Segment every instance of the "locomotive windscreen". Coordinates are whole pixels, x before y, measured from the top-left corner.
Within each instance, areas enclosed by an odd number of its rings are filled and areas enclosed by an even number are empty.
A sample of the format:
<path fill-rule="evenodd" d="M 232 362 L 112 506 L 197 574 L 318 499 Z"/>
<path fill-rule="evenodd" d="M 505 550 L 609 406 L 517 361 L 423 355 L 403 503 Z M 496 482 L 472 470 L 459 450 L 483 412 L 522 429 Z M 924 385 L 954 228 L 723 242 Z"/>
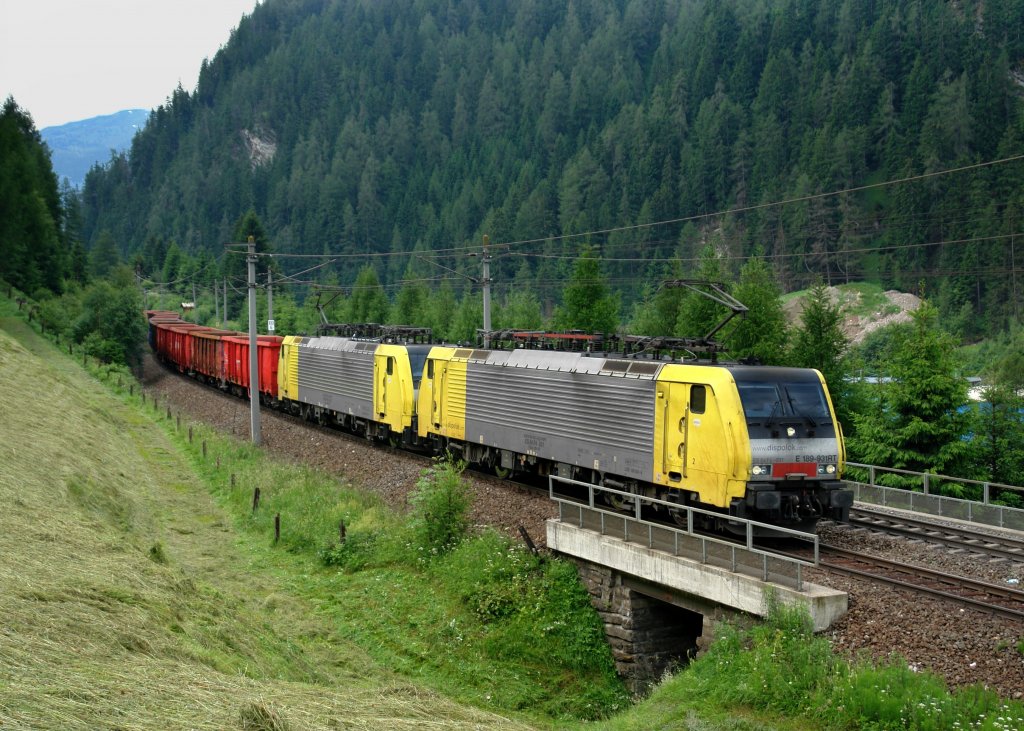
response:
<path fill-rule="evenodd" d="M 789 420 L 798 419 L 810 422 L 812 426 L 830 423 L 831 418 L 823 390 L 818 381 L 742 381 L 737 378 L 737 385 L 743 407 L 748 423 L 757 423 L 766 426 L 781 419 Z"/>

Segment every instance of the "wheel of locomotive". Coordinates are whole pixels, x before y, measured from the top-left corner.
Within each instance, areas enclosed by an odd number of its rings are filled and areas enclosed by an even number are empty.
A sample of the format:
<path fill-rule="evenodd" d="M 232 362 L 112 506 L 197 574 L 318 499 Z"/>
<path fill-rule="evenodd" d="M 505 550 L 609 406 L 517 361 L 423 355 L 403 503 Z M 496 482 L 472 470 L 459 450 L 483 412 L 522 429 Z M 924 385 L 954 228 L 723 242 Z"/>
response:
<path fill-rule="evenodd" d="M 623 493 L 636 493 L 636 485 L 632 483 L 628 485 L 608 485 L 603 476 L 595 480 L 596 484 L 604 486 L 619 491 L 614 493 L 602 490 L 600 493 L 601 499 L 615 511 L 625 513 L 633 513 L 636 509 L 636 503 L 632 495 L 620 494 Z"/>
<path fill-rule="evenodd" d="M 622 495 L 610 493 L 602 493 L 604 501 L 615 511 L 625 513 L 632 512 L 634 505 L 634 501 L 629 497 Z"/>
<path fill-rule="evenodd" d="M 668 514 L 674 524 L 681 527 L 688 528 L 689 526 L 689 519 L 687 511 L 677 508 L 668 508 Z"/>

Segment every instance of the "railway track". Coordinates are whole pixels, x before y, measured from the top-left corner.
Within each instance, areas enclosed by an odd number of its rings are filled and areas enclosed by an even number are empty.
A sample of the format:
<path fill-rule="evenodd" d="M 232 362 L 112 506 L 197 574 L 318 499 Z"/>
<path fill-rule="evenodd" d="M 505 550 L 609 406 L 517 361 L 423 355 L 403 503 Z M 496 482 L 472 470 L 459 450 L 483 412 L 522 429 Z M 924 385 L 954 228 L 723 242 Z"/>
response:
<path fill-rule="evenodd" d="M 1024 619 L 1024 591 L 988 583 L 922 567 L 898 563 L 866 554 L 823 544 L 819 565 L 828 570 L 895 586 L 960 604 L 991 614 L 1020 621 Z"/>
<path fill-rule="evenodd" d="M 1024 540 L 1008 535 L 983 534 L 971 529 L 938 524 L 921 519 L 858 507 L 851 511 L 849 522 L 851 526 L 900 537 L 925 542 L 996 559 L 1018 562 L 1024 562 Z"/>

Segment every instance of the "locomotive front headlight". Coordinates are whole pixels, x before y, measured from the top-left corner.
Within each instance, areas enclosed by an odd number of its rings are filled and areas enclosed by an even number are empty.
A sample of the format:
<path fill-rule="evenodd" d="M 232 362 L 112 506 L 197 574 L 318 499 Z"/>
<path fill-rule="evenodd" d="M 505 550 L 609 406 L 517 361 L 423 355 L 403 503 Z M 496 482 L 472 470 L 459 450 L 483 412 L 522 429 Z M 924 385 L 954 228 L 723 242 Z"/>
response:
<path fill-rule="evenodd" d="M 836 466 L 833 464 L 828 464 L 825 468 L 826 473 L 830 474 L 834 474 L 836 471 Z"/>
<path fill-rule="evenodd" d="M 751 470 L 752 474 L 756 476 L 765 475 L 770 474 L 771 470 L 770 465 L 754 465 Z"/>
<path fill-rule="evenodd" d="M 788 427 L 786 431 L 788 437 L 794 437 L 796 434 L 796 429 L 793 427 Z"/>

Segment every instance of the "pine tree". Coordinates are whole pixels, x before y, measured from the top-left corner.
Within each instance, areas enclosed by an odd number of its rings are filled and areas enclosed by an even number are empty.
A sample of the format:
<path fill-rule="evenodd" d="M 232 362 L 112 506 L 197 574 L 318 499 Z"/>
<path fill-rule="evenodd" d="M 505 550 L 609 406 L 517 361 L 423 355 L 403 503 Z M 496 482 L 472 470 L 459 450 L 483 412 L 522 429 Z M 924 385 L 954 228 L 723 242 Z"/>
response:
<path fill-rule="evenodd" d="M 781 291 L 772 271 L 763 258 L 752 258 L 742 268 L 739 282 L 732 295 L 747 308 L 746 315 L 732 326 L 725 338 L 725 344 L 732 356 L 738 359 L 752 359 L 766 365 L 781 365 L 787 361 L 787 328 L 781 301 Z"/>
<path fill-rule="evenodd" d="M 684 296 L 679 312 L 674 334 L 680 337 L 704 337 L 714 329 L 727 315 L 728 311 L 720 304 L 699 293 L 688 291 Z M 700 281 L 724 284 L 724 274 L 721 260 L 714 246 L 709 244 L 701 252 L 696 279 Z"/>
<path fill-rule="evenodd" d="M 56 179 L 51 166 L 48 150 L 28 113 L 20 109 L 12 97 L 8 97 L 0 111 L 0 277 L 28 293 L 35 294 L 37 289 L 45 288 L 55 293 L 60 293 L 67 266 L 66 248 L 62 248 L 61 235 L 62 206 Z"/>
<path fill-rule="evenodd" d="M 425 310 L 425 305 L 430 293 L 425 284 L 416 280 L 417 275 L 415 267 L 410 263 L 407 267 L 405 273 L 405 281 L 397 295 L 388 321 L 394 324 L 421 326 L 427 326 L 427 316 Z"/>
<path fill-rule="evenodd" d="M 841 423 L 852 426 L 852 412 L 853 386 L 848 380 L 849 373 L 848 358 L 849 341 L 842 329 L 843 318 L 839 306 L 833 299 L 828 288 L 823 282 L 818 282 L 805 297 L 800 323 L 794 334 L 790 359 L 793 364 L 800 367 L 814 368 L 820 371 L 824 377 Z"/>
<path fill-rule="evenodd" d="M 251 236 L 255 244 L 256 254 L 270 253 L 271 249 L 265 229 L 261 220 L 253 208 L 240 217 L 235 226 L 231 240 L 232 245 L 225 255 L 222 268 L 229 285 L 229 312 L 242 312 L 243 302 L 247 298 L 248 275 L 248 265 L 246 259 L 246 245 Z M 256 282 L 265 282 L 268 268 L 274 268 L 270 257 L 258 256 L 255 269 Z M 172 258 L 169 249 L 166 259 Z"/>
<path fill-rule="evenodd" d="M 619 300 L 611 291 L 606 278 L 601 270 L 601 263 L 590 246 L 585 246 L 575 264 L 568 283 L 563 293 L 563 303 L 555 315 L 555 324 L 557 328 L 565 330 L 581 330 L 586 332 L 610 334 L 616 332 L 618 325 Z"/>
<path fill-rule="evenodd" d="M 383 323 L 387 321 L 390 305 L 388 298 L 380 282 L 376 271 L 372 265 L 367 265 L 361 269 L 355 283 L 349 305 L 348 319 L 354 323 Z"/>
<path fill-rule="evenodd" d="M 430 295 L 425 306 L 425 325 L 432 329 L 433 337 L 440 342 L 454 341 L 455 339 L 452 333 L 452 323 L 457 304 L 456 297 L 451 284 L 448 280 L 444 280 Z"/>
<path fill-rule="evenodd" d="M 1024 398 L 1013 388 L 1003 384 L 993 384 L 983 391 L 984 402 L 974 404 L 970 414 L 971 446 L 981 477 L 989 481 L 1005 484 L 1019 484 L 1021 474 L 1024 474 L 1024 405 Z"/>
<path fill-rule="evenodd" d="M 639 335 L 656 336 L 670 336 L 674 331 L 686 290 L 681 288 L 660 286 L 656 288 L 650 285 L 645 288 L 640 300 L 634 306 L 629 328 L 630 333 Z"/>
<path fill-rule="evenodd" d="M 100 278 L 107 277 L 121 261 L 114 239 L 109 231 L 104 230 L 99 237 L 89 256 L 90 268 L 90 273 L 93 277 Z"/>
<path fill-rule="evenodd" d="M 544 322 L 540 300 L 531 288 L 520 286 L 515 286 L 497 309 L 495 320 L 495 329 L 510 329 L 531 330 L 542 329 Z"/>
<path fill-rule="evenodd" d="M 482 299 L 479 293 L 474 291 L 472 287 L 467 287 L 454 311 L 450 324 L 449 335 L 450 339 L 461 344 L 473 344 L 477 342 L 477 330 L 483 328 Z"/>
<path fill-rule="evenodd" d="M 965 419 L 958 411 L 967 400 L 966 382 L 957 375 L 953 339 L 938 327 L 938 310 L 925 300 L 913 314 L 913 326 L 899 335 L 888 361 L 889 382 L 879 386 L 881 392 L 878 407 L 871 412 L 855 415 L 856 433 L 849 441 L 851 458 L 864 463 L 907 470 L 971 477 L 970 446 L 962 438 L 965 432 Z M 886 475 L 894 485 L 910 487 L 920 485 L 919 481 L 895 475 Z"/>

